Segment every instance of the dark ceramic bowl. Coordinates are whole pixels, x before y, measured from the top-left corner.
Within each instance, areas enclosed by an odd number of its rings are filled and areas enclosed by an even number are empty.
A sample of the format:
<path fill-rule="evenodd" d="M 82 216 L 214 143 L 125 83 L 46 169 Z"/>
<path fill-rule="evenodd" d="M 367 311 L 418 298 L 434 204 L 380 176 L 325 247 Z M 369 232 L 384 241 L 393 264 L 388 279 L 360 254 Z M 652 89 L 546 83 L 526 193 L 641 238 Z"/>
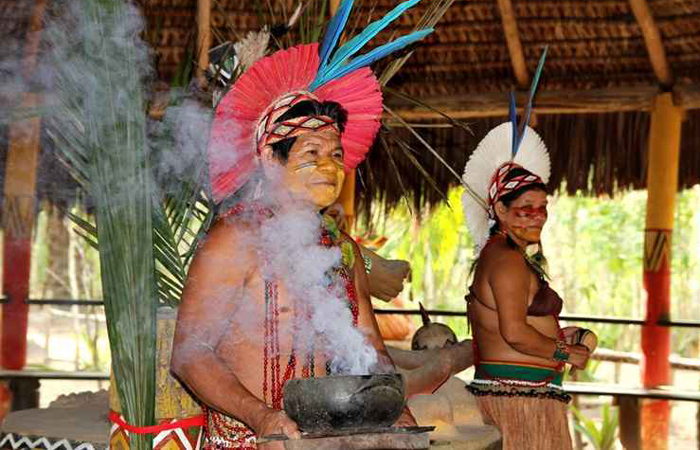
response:
<path fill-rule="evenodd" d="M 313 433 L 333 430 L 335 431 L 362 428 L 379 428 L 391 426 L 400 416 L 405 405 L 403 380 L 401 374 L 377 374 L 368 375 L 331 376 L 327 377 L 289 380 L 284 387 L 284 408 L 289 417 L 294 420 L 303 431 Z"/>

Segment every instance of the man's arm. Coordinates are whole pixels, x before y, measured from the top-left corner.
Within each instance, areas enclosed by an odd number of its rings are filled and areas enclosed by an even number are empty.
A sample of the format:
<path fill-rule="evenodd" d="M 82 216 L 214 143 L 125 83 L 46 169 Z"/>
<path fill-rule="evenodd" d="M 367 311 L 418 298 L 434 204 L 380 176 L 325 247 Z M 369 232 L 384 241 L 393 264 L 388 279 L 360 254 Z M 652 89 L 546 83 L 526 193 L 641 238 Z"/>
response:
<path fill-rule="evenodd" d="M 281 412 L 271 409 L 242 385 L 236 375 L 220 356 L 217 350 L 223 337 L 228 334 L 238 303 L 245 300 L 247 279 L 253 271 L 255 258 L 239 227 L 220 220 L 213 228 L 192 262 L 179 311 L 171 360 L 171 369 L 203 402 L 218 410 L 235 417 L 248 425 L 260 436 L 281 432 L 293 437 L 300 437 L 296 425 Z"/>
<path fill-rule="evenodd" d="M 367 275 L 365 271 L 359 247 L 347 234 L 346 237 L 353 245 L 356 256 L 355 266 L 353 271 L 358 303 L 358 327 L 377 352 L 380 364 L 386 365 L 393 370 L 397 369 L 388 353 L 380 334 L 371 303 L 368 285 Z M 402 415 L 395 424 L 395 426 L 415 426 L 416 422 L 407 406 Z"/>

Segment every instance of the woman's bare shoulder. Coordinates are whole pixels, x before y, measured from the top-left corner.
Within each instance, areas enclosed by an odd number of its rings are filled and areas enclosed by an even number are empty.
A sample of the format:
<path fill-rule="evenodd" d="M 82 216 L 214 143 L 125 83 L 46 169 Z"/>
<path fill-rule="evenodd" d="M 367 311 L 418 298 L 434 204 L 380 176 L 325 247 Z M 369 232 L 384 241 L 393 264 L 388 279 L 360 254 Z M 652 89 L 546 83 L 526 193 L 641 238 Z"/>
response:
<path fill-rule="evenodd" d="M 505 266 L 508 267 L 519 267 L 526 268 L 526 264 L 521 252 L 517 249 L 510 246 L 504 241 L 500 240 L 490 243 L 484 248 L 480 256 L 479 261 L 483 263 L 484 268 L 494 267 L 501 268 Z"/>

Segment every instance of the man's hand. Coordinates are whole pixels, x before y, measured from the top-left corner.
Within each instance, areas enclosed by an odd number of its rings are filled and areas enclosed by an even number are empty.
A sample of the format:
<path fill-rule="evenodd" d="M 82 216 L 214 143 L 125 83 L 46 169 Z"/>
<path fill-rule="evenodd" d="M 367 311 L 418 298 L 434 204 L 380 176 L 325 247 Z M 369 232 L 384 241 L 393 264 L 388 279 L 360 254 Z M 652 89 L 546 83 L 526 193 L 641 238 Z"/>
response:
<path fill-rule="evenodd" d="M 410 275 L 410 266 L 408 262 L 403 260 L 388 260 L 365 248 L 361 247 L 363 255 L 371 259 L 372 265 L 371 271 L 368 275 L 369 285 L 369 291 L 372 296 L 385 301 L 390 301 L 397 296 L 403 289 L 404 280 Z"/>
<path fill-rule="evenodd" d="M 407 406 L 406 406 L 402 414 L 398 419 L 393 425 L 395 427 L 406 427 L 417 426 L 417 423 L 415 419 Z"/>
<path fill-rule="evenodd" d="M 301 434 L 296 423 L 288 417 L 284 411 L 279 411 L 270 409 L 263 414 L 255 428 L 258 438 L 263 438 L 270 435 L 279 434 L 284 434 L 290 439 L 299 439 Z M 280 450 L 284 449 L 283 441 L 271 441 L 258 445 L 259 450 Z"/>

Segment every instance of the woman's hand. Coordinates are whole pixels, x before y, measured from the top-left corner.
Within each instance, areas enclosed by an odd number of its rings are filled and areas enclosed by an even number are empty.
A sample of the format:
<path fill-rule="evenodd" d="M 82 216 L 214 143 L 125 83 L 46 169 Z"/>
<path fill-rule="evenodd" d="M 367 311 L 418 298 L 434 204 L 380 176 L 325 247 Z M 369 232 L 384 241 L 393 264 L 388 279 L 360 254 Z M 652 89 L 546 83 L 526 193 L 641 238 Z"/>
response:
<path fill-rule="evenodd" d="M 258 438 L 261 439 L 267 436 L 277 434 L 284 434 L 290 439 L 297 439 L 301 438 L 301 434 L 296 423 L 288 417 L 284 411 L 279 411 L 270 409 L 264 413 L 259 420 L 258 424 L 255 428 Z M 284 450 L 284 445 L 283 441 L 270 441 L 258 445 L 259 450 Z"/>
<path fill-rule="evenodd" d="M 575 369 L 579 369 L 583 370 L 586 366 L 590 356 L 590 352 L 588 348 L 583 345 L 578 344 L 576 345 L 567 345 L 567 352 L 569 353 L 569 357 L 567 362 L 572 366 L 569 373 L 573 375 L 575 373 Z"/>

